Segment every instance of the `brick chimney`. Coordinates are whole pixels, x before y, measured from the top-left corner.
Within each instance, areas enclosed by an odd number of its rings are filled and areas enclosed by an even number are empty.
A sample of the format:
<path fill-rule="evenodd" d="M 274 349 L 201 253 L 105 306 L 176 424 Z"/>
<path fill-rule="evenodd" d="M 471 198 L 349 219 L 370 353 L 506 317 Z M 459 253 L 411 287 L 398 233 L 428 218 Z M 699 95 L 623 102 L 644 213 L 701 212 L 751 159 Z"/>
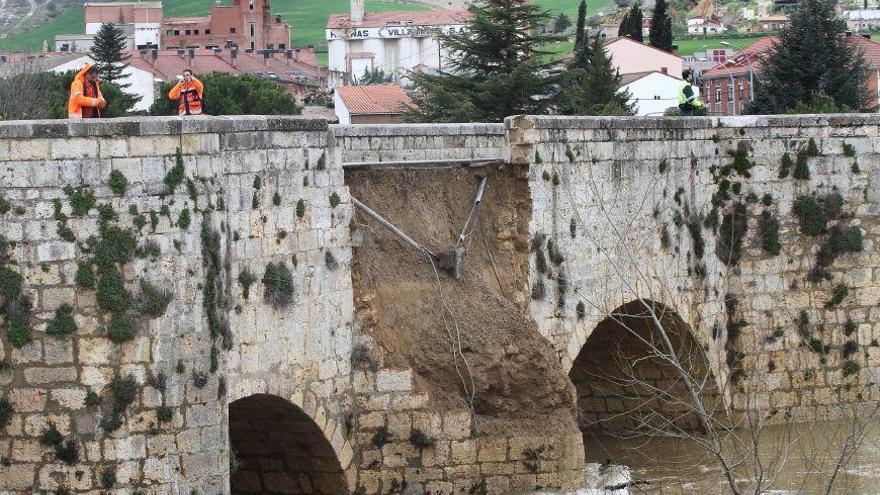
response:
<path fill-rule="evenodd" d="M 359 23 L 363 22 L 364 18 L 364 0 L 350 0 L 350 11 L 351 21 L 354 23 Z"/>

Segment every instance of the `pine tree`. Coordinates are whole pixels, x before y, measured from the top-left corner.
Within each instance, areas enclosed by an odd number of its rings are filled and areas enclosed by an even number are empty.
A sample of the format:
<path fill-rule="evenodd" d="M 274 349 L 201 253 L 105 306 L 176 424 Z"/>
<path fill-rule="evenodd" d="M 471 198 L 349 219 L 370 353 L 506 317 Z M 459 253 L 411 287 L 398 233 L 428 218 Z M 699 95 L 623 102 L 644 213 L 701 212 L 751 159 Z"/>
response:
<path fill-rule="evenodd" d="M 557 113 L 564 115 L 632 115 L 632 107 L 629 103 L 630 95 L 628 91 L 618 92 L 621 79 L 619 74 L 613 66 L 611 57 L 605 52 L 601 38 L 594 37 L 591 44 L 589 40 L 583 42 L 584 51 L 588 53 L 588 63 L 583 66 L 571 67 L 564 75 L 560 85 L 564 88 L 554 99 Z"/>
<path fill-rule="evenodd" d="M 799 105 L 809 107 L 823 96 L 830 97 L 839 108 L 856 111 L 869 109 L 870 101 L 866 86 L 868 76 L 863 56 L 855 44 L 847 43 L 845 22 L 835 15 L 833 0 L 803 0 L 792 13 L 790 23 L 781 33 L 775 49 L 766 62 L 756 89 L 755 101 L 749 107 L 750 113 L 786 113 Z"/>
<path fill-rule="evenodd" d="M 575 51 L 582 45 L 582 44 L 586 36 L 585 30 L 586 26 L 586 0 L 581 0 L 578 9 L 578 15 L 576 23 Z"/>
<path fill-rule="evenodd" d="M 654 7 L 650 24 L 649 41 L 650 45 L 654 47 L 668 52 L 672 52 L 672 22 L 668 12 L 668 6 L 666 0 L 657 0 Z"/>
<path fill-rule="evenodd" d="M 101 80 L 105 82 L 113 82 L 122 87 L 129 86 L 118 82 L 129 76 L 121 72 L 127 66 L 127 62 L 130 57 L 126 52 L 126 37 L 122 29 L 108 23 L 103 23 L 94 38 L 91 54 L 97 67 L 101 72 Z"/>
<path fill-rule="evenodd" d="M 618 30 L 618 37 L 624 37 L 628 35 L 630 31 L 630 23 L 631 25 L 630 16 L 630 12 L 625 12 L 621 20 Z"/>
<path fill-rule="evenodd" d="M 499 122 L 509 115 L 526 113 L 537 114 L 544 113 L 548 104 L 546 99 L 533 97 L 550 93 L 554 80 L 539 73 L 541 66 L 540 58 L 547 53 L 541 49 L 547 42 L 557 40 L 555 36 L 542 34 L 533 27 L 544 25 L 552 16 L 527 0 L 489 0 L 471 6 L 472 17 L 468 24 L 468 36 L 440 35 L 440 44 L 451 54 L 447 63 L 449 71 L 436 74 L 412 73 L 414 100 L 418 108 L 407 116 L 410 120 L 426 122 L 453 122 L 468 121 Z"/>

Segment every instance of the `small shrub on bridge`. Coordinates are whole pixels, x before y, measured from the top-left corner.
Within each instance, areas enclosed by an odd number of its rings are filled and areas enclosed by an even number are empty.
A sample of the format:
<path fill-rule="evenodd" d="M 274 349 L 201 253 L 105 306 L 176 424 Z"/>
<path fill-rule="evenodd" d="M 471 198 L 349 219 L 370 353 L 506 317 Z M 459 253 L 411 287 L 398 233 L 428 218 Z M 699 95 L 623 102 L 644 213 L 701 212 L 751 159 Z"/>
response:
<path fill-rule="evenodd" d="M 731 210 L 723 215 L 722 222 L 720 228 L 720 241 L 717 246 L 716 253 L 721 261 L 732 266 L 736 265 L 742 256 L 742 242 L 747 230 L 747 210 L 744 204 L 738 202 L 733 205 Z"/>
<path fill-rule="evenodd" d="M 860 174 L 861 172 L 859 164 L 857 160 L 854 160 L 851 167 L 851 170 L 853 174 Z"/>
<path fill-rule="evenodd" d="M 857 325 L 852 321 L 853 320 L 848 318 L 844 325 L 844 335 L 848 337 L 855 333 L 857 330 Z"/>
<path fill-rule="evenodd" d="M 74 333 L 77 328 L 76 323 L 73 317 L 73 309 L 70 304 L 64 304 L 55 310 L 55 318 L 47 324 L 46 331 L 47 334 L 58 338 L 63 338 Z"/>
<path fill-rule="evenodd" d="M 816 157 L 820 155 L 819 150 L 815 141 L 814 138 L 810 138 L 807 145 L 806 154 L 811 157 Z"/>
<path fill-rule="evenodd" d="M 297 202 L 296 207 L 296 212 L 297 218 L 301 219 L 304 217 L 306 208 L 305 203 L 303 199 L 299 199 Z"/>
<path fill-rule="evenodd" d="M 101 478 L 101 486 L 105 489 L 110 489 L 115 485 L 116 481 L 116 468 L 112 466 L 109 466 L 102 471 Z"/>
<path fill-rule="evenodd" d="M 391 442 L 390 435 L 387 428 L 384 425 L 375 432 L 371 440 L 371 444 L 377 448 L 381 449 L 385 445 Z"/>
<path fill-rule="evenodd" d="M 123 311 L 128 307 L 130 300 L 129 294 L 125 289 L 123 276 L 115 266 L 111 265 L 101 269 L 101 274 L 97 286 L 97 292 L 96 297 L 99 308 L 108 311 L 119 312 Z"/>
<path fill-rule="evenodd" d="M 281 198 L 280 194 L 276 191 L 273 195 L 273 205 L 275 206 L 279 206 L 281 203 Z"/>
<path fill-rule="evenodd" d="M 316 170 L 325 170 L 326 168 L 326 153 L 324 152 L 323 151 L 317 162 L 316 166 Z"/>
<path fill-rule="evenodd" d="M 193 383 L 196 388 L 200 389 L 207 385 L 208 381 L 208 374 L 204 372 L 200 372 L 194 371 L 193 374 Z"/>
<path fill-rule="evenodd" d="M 808 155 L 804 150 L 797 152 L 797 156 L 793 175 L 795 179 L 800 180 L 810 180 L 810 172 L 808 162 Z"/>
<path fill-rule="evenodd" d="M 789 153 L 787 152 L 783 154 L 779 171 L 778 178 L 782 179 L 787 178 L 790 174 L 794 164 Z"/>
<path fill-rule="evenodd" d="M 145 280 L 141 280 L 140 285 L 141 291 L 137 299 L 136 306 L 138 310 L 141 314 L 150 318 L 156 318 L 165 314 L 167 308 L 173 297 L 171 292 L 157 287 Z"/>
<path fill-rule="evenodd" d="M 577 317 L 579 320 L 583 320 L 586 314 L 585 304 L 581 301 L 577 303 L 576 310 Z"/>
<path fill-rule="evenodd" d="M 92 389 L 88 389 L 86 396 L 84 399 L 84 403 L 85 407 L 99 407 L 102 403 L 101 399 Z"/>
<path fill-rule="evenodd" d="M 848 377 L 856 374 L 860 371 L 861 367 L 859 363 L 854 361 L 850 360 L 844 364 L 843 369 L 843 376 Z"/>
<path fill-rule="evenodd" d="M 10 401 L 5 397 L 0 397 L 0 430 L 2 430 L 11 422 L 11 418 L 14 411 L 13 407 Z"/>
<path fill-rule="evenodd" d="M 59 446 L 63 441 L 63 435 L 59 431 L 55 425 L 50 423 L 48 428 L 44 429 L 40 437 L 39 441 L 41 445 L 49 447 Z"/>
<path fill-rule="evenodd" d="M 432 447 L 436 443 L 435 439 L 430 437 L 419 429 L 413 429 L 409 438 L 409 442 L 415 447 L 420 450 Z"/>
<path fill-rule="evenodd" d="M 253 276 L 247 268 L 244 268 L 240 273 L 238 277 L 238 281 L 242 288 L 242 294 L 245 299 L 249 299 L 249 291 L 252 284 L 258 280 L 254 275 Z"/>
<path fill-rule="evenodd" d="M 848 143 L 843 142 L 843 152 L 844 156 L 849 157 L 855 157 L 856 152 L 854 146 Z"/>
<path fill-rule="evenodd" d="M 352 350 L 350 360 L 352 368 L 357 369 L 364 365 L 365 365 L 367 369 L 374 372 L 378 370 L 379 366 L 378 361 L 373 356 L 368 346 L 364 344 L 356 344 Z"/>
<path fill-rule="evenodd" d="M 183 208 L 180 213 L 177 221 L 177 225 L 180 229 L 184 230 L 188 230 L 191 224 L 191 216 L 189 208 Z"/>
<path fill-rule="evenodd" d="M 800 196 L 795 201 L 793 207 L 793 211 L 800 221 L 800 229 L 803 234 L 814 237 L 819 235 L 826 229 L 827 220 L 824 211 L 815 198 L 811 196 Z"/>
<path fill-rule="evenodd" d="M 339 195 L 335 192 L 333 192 L 329 197 L 329 204 L 331 208 L 335 208 L 339 205 L 341 200 L 340 199 Z"/>
<path fill-rule="evenodd" d="M 779 238 L 779 221 L 772 214 L 769 210 L 765 209 L 762 213 L 759 222 L 759 230 L 761 238 L 761 246 L 764 251 L 774 256 L 779 255 L 781 251 L 781 244 Z"/>
<path fill-rule="evenodd" d="M 543 281 L 539 280 L 534 283 L 531 289 L 531 293 L 530 295 L 532 300 L 543 300 L 545 296 L 545 286 Z"/>
<path fill-rule="evenodd" d="M 71 186 L 66 186 L 63 190 L 68 197 L 71 207 L 73 216 L 82 217 L 86 215 L 90 209 L 94 207 L 96 199 L 91 189 L 85 186 L 74 188 Z"/>
<path fill-rule="evenodd" d="M 135 321 L 127 315 L 123 313 L 117 313 L 113 315 L 107 329 L 108 338 L 115 343 L 123 343 L 131 340 L 134 338 L 136 331 Z"/>
<path fill-rule="evenodd" d="M 114 170 L 110 172 L 109 181 L 109 186 L 111 190 L 115 195 L 122 196 L 125 194 L 128 185 L 128 181 L 124 174 L 118 170 Z"/>
<path fill-rule="evenodd" d="M 174 193 L 176 189 L 185 180 L 185 168 L 182 156 L 182 150 L 178 147 L 175 153 L 175 164 L 166 174 L 164 180 L 165 186 L 165 194 L 170 195 Z"/>
<path fill-rule="evenodd" d="M 166 406 L 162 406 L 157 409 L 156 416 L 157 414 L 157 420 L 161 423 L 165 423 L 171 421 L 173 418 L 173 412 L 171 408 Z"/>
<path fill-rule="evenodd" d="M 841 349 L 841 352 L 844 359 L 848 359 L 851 356 L 858 352 L 858 345 L 856 341 L 851 340 L 844 343 Z"/>
<path fill-rule="evenodd" d="M 833 289 L 831 298 L 826 302 L 825 307 L 827 309 L 833 309 L 843 302 L 849 293 L 849 289 L 847 285 L 843 284 L 837 284 Z"/>
<path fill-rule="evenodd" d="M 0 215 L 4 215 L 9 212 L 12 208 L 12 207 L 11 203 L 7 200 L 1 194 L 0 197 Z"/>

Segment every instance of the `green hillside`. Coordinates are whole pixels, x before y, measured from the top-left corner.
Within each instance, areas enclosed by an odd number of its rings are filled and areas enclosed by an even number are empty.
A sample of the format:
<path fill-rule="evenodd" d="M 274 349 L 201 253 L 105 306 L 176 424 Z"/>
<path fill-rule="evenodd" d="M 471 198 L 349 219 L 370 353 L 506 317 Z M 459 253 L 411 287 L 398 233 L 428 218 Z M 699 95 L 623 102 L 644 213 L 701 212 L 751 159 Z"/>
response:
<path fill-rule="evenodd" d="M 332 13 L 348 12 L 349 0 L 274 0 L 272 4 L 272 11 L 282 15 L 285 21 L 293 26 L 293 46 L 315 45 L 320 49 L 324 44 L 324 29 L 328 16 Z M 0 51 L 32 51 L 40 49 L 44 39 L 49 41 L 52 48 L 55 34 L 67 34 L 82 33 L 84 24 L 82 7 L 72 7 L 62 12 L 59 16 L 37 28 L 24 33 L 16 34 L 0 40 Z M 213 0 L 174 0 L 164 2 L 164 15 L 170 17 L 200 15 L 207 15 Z M 407 0 L 366 0 L 367 11 L 426 10 L 426 6 Z M 576 14 L 579 0 L 536 0 L 537 4 L 547 9 L 565 12 L 573 18 Z M 588 0 L 588 12 L 592 14 L 600 8 L 611 4 L 611 0 Z"/>

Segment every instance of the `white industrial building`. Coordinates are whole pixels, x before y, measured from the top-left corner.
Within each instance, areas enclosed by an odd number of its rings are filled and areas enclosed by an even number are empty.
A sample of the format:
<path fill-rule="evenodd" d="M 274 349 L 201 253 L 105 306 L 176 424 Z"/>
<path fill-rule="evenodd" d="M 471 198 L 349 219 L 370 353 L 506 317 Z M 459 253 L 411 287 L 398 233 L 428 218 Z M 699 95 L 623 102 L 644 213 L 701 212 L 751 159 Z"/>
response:
<path fill-rule="evenodd" d="M 364 13 L 364 0 L 351 0 L 351 12 L 347 14 L 335 14 L 330 16 L 326 29 L 329 55 L 329 87 L 356 80 L 368 70 L 380 69 L 387 74 L 393 74 L 398 80 L 405 79 L 407 71 L 438 70 L 444 67 L 448 54 L 435 35 L 441 33 L 451 35 L 467 35 L 467 23 L 471 15 L 468 11 L 446 10 L 415 12 L 394 12 Z"/>

